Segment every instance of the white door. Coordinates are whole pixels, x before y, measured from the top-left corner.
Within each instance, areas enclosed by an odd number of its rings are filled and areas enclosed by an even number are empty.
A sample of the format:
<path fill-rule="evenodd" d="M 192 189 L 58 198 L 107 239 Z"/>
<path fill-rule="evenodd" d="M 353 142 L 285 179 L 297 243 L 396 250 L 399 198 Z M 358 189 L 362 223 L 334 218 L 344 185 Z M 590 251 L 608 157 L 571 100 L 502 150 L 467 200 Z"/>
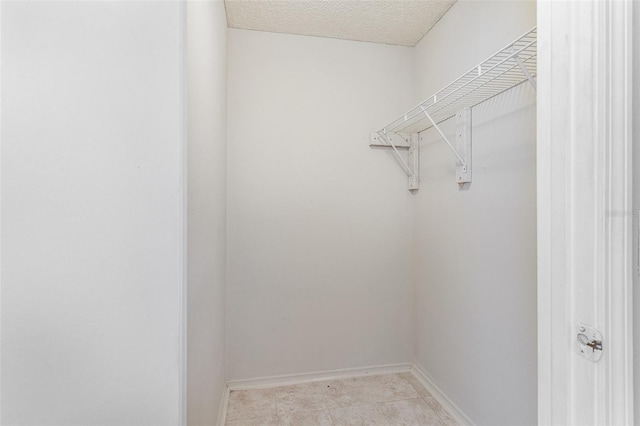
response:
<path fill-rule="evenodd" d="M 540 0 L 538 6 L 538 208 L 539 424 L 584 424 L 633 425 L 632 276 L 632 144 L 631 140 L 632 114 L 631 78 L 632 0 L 553 1 Z"/>

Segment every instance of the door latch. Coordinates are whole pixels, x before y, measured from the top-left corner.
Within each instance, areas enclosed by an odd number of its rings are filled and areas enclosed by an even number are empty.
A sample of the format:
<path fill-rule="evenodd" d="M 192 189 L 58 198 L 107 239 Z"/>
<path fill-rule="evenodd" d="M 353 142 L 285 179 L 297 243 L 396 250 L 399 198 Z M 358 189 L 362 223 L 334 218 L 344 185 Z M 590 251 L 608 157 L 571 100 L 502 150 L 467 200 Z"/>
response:
<path fill-rule="evenodd" d="M 602 355 L 603 351 L 602 337 L 600 332 L 596 329 L 583 323 L 578 323 L 576 326 L 576 335 L 575 348 L 577 353 L 585 358 L 595 362 L 599 360 Z"/>

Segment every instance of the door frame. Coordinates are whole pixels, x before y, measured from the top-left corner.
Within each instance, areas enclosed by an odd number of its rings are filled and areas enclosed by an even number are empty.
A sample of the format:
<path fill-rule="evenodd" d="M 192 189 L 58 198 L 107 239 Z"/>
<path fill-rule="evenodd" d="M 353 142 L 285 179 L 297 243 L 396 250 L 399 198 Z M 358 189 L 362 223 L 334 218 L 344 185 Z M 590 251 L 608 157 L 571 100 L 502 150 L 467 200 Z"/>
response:
<path fill-rule="evenodd" d="M 632 0 L 540 1 L 538 5 L 537 177 L 538 249 L 538 422 L 545 425 L 586 424 L 633 424 L 632 233 L 633 220 L 632 199 Z M 592 325 L 602 333 L 602 357 L 597 363 L 583 358 L 574 350 L 577 322 Z"/>

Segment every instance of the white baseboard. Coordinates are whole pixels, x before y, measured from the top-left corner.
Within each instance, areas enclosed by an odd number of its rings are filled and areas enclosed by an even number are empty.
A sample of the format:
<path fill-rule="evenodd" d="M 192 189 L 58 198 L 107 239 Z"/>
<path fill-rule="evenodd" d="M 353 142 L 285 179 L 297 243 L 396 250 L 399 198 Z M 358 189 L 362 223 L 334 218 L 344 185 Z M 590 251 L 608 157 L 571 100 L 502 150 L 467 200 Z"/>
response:
<path fill-rule="evenodd" d="M 227 387 L 231 390 L 238 390 L 260 388 L 301 383 L 353 377 L 357 377 L 369 375 L 376 375 L 411 371 L 411 364 L 407 363 L 405 364 L 397 364 L 378 366 L 363 367 L 357 368 L 332 370 L 308 373 L 295 374 L 274 376 L 250 379 L 234 380 L 227 382 Z"/>
<path fill-rule="evenodd" d="M 404 372 L 411 372 L 427 390 L 443 407 L 457 423 L 467 426 L 472 426 L 476 425 L 467 415 L 440 390 L 431 377 L 415 364 L 398 364 L 347 369 L 333 370 L 309 373 L 274 376 L 250 379 L 228 381 L 221 403 L 218 426 L 223 426 L 225 422 L 227 406 L 230 392 L 236 390 L 254 389 L 319 381 L 337 379 Z"/>
<path fill-rule="evenodd" d="M 229 387 L 225 385 L 222 396 L 220 402 L 220 406 L 218 414 L 218 418 L 217 425 L 220 426 L 224 426 L 226 421 L 226 415 L 229 397 L 230 391 Z"/>
<path fill-rule="evenodd" d="M 421 383 L 427 390 L 443 407 L 456 422 L 462 425 L 470 426 L 474 426 L 475 424 L 468 415 L 461 410 L 435 383 L 431 377 L 418 366 L 414 364 L 412 364 L 411 372 Z"/>

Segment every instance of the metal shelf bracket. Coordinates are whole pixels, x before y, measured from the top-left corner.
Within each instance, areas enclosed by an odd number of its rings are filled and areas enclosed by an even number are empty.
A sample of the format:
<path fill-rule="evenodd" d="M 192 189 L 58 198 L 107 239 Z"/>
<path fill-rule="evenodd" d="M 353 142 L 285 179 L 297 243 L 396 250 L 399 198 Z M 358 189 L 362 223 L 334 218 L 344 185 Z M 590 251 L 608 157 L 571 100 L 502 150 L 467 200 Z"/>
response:
<path fill-rule="evenodd" d="M 534 90 L 537 90 L 537 83 L 533 76 L 524 64 L 522 60 L 516 50 L 512 45 L 509 50 L 513 53 L 513 58 L 522 72 L 526 77 Z"/>
<path fill-rule="evenodd" d="M 408 189 L 411 191 L 418 190 L 420 181 L 419 176 L 420 165 L 419 160 L 420 160 L 419 147 L 419 133 L 412 133 L 409 141 L 410 145 L 408 155 L 408 160 L 409 166 L 413 173 L 409 175 L 408 182 Z"/>
<path fill-rule="evenodd" d="M 392 149 L 402 167 L 407 174 L 408 178 L 408 190 L 419 190 L 419 133 L 387 133 L 384 129 L 376 133 L 370 135 L 369 147 Z M 408 155 L 407 160 L 400 154 L 399 150 L 408 150 Z"/>
<path fill-rule="evenodd" d="M 471 171 L 471 108 L 464 108 L 456 113 L 456 147 L 452 144 L 438 125 L 423 106 L 422 111 L 432 124 L 432 126 L 439 134 L 442 140 L 457 159 L 456 170 L 456 182 L 459 184 L 470 183 L 472 174 Z"/>
<path fill-rule="evenodd" d="M 458 163 L 456 166 L 456 180 L 458 184 L 470 183 L 472 179 L 472 152 L 471 148 L 472 138 L 472 115 L 471 108 L 465 108 L 456 113 L 456 145 L 457 151 L 464 161 L 464 163 Z"/>
<path fill-rule="evenodd" d="M 383 146 L 393 149 L 400 163 L 410 177 L 410 189 L 417 189 L 417 166 L 412 162 L 411 139 L 408 135 L 419 134 L 433 126 L 457 161 L 456 170 L 456 183 L 463 184 L 471 182 L 472 175 L 471 124 L 471 108 L 520 84 L 528 81 L 535 90 L 537 70 L 537 29 L 534 27 L 441 89 L 388 124 L 373 136 L 371 146 Z M 450 141 L 438 125 L 452 117 L 456 117 L 456 141 Z M 407 162 L 399 153 L 399 149 L 410 149 L 410 155 Z M 416 152 L 420 148 L 416 145 Z"/>

